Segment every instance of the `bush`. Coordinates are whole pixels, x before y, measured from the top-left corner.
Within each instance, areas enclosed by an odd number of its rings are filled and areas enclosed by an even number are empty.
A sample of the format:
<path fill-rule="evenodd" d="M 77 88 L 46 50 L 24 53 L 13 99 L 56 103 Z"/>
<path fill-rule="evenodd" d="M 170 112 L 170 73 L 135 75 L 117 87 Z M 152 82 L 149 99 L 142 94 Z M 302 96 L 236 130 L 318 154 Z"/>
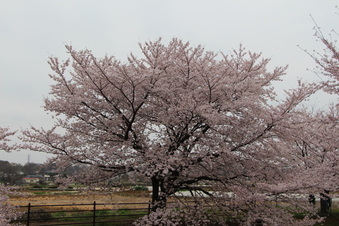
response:
<path fill-rule="evenodd" d="M 148 188 L 144 186 L 135 186 L 133 190 L 138 191 L 148 191 Z"/>
<path fill-rule="evenodd" d="M 59 187 L 57 185 L 53 184 L 52 184 L 47 187 L 50 189 L 57 189 Z"/>
<path fill-rule="evenodd" d="M 42 188 L 42 186 L 38 184 L 29 184 L 33 187 L 30 188 L 37 189 Z"/>

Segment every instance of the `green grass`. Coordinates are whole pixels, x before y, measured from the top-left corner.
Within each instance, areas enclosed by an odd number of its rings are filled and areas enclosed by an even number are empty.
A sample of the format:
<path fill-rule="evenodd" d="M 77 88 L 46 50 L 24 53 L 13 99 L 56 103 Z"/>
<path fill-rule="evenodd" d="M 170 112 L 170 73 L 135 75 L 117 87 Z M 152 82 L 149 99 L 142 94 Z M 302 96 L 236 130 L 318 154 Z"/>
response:
<path fill-rule="evenodd" d="M 114 222 L 104 223 L 98 223 L 101 221 L 117 220 L 124 221 L 124 220 L 129 221 L 133 221 L 144 215 L 145 215 L 149 212 L 145 211 L 137 210 L 124 209 L 121 209 L 117 210 L 98 210 L 95 212 L 96 216 L 96 222 L 99 222 L 95 225 L 122 225 L 124 224 L 120 223 L 115 224 Z M 60 219 L 51 220 L 54 222 L 91 222 L 93 219 L 93 212 L 91 211 L 86 212 L 60 212 L 52 213 L 52 218 L 62 218 Z M 74 211 L 77 211 L 77 209 L 74 209 Z M 132 215 L 137 215 L 135 216 Z M 67 217 L 72 217 L 70 218 Z"/>
<path fill-rule="evenodd" d="M 42 195 L 49 194 L 47 192 L 33 192 L 34 195 Z"/>
<path fill-rule="evenodd" d="M 63 223 L 63 225 L 74 225 L 75 222 L 81 222 L 88 223 L 88 225 L 92 225 L 93 219 L 93 210 L 83 211 L 76 208 L 69 211 L 59 211 L 55 212 L 47 210 L 41 209 L 36 210 L 31 212 L 31 219 L 40 219 L 33 222 L 38 222 L 59 223 Z M 96 216 L 95 220 L 97 226 L 116 226 L 131 225 L 132 222 L 141 217 L 148 214 L 148 211 L 144 210 L 125 209 L 121 209 L 115 210 L 110 209 L 106 210 L 96 210 L 95 214 Z M 27 220 L 27 215 L 23 215 L 21 220 Z M 117 222 L 104 222 L 106 221 L 119 221 Z M 86 223 L 82 225 L 87 225 Z M 51 219 L 56 218 L 58 219 Z"/>

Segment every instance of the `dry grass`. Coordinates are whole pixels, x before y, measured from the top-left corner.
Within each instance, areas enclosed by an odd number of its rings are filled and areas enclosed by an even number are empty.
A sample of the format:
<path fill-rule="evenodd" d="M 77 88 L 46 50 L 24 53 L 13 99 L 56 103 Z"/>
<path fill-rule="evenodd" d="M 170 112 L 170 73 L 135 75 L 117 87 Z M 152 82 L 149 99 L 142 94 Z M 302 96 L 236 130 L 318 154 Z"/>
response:
<path fill-rule="evenodd" d="M 144 204 L 143 205 L 137 204 L 127 204 L 125 205 L 122 203 L 148 203 L 150 199 L 149 192 L 139 191 L 122 191 L 108 194 L 91 193 L 71 194 L 50 194 L 34 195 L 25 197 L 17 196 L 12 196 L 9 201 L 12 205 L 19 206 L 27 206 L 29 202 L 32 206 L 37 205 L 49 205 L 90 204 L 92 205 L 78 206 L 75 208 L 82 209 L 92 209 L 94 201 L 98 204 L 101 203 L 107 203 L 107 205 L 98 205 L 96 209 L 105 209 L 110 208 L 114 209 L 131 208 L 144 208 L 147 206 Z M 74 208 L 74 206 L 66 206 L 58 208 L 64 210 Z M 55 209 L 55 207 L 52 208 Z"/>

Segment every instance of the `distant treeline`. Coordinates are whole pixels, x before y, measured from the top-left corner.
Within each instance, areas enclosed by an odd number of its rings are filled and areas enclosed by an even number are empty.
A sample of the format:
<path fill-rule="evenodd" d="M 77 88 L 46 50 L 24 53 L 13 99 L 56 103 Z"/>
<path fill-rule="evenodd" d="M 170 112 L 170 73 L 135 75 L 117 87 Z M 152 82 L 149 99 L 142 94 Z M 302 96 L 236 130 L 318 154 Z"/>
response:
<path fill-rule="evenodd" d="M 78 165 L 76 164 L 69 167 L 61 173 L 56 170 L 57 168 L 55 164 L 52 164 L 45 166 L 43 164 L 35 163 L 27 163 L 23 165 L 18 163 L 11 163 L 7 161 L 0 160 L 0 183 L 11 185 L 21 185 L 29 183 L 27 178 L 31 178 L 35 182 L 30 182 L 33 183 L 37 183 L 41 184 L 53 182 L 54 181 L 54 177 L 59 176 L 64 177 L 75 173 L 88 166 L 82 165 Z M 137 177 L 133 177 L 133 180 L 130 180 L 128 173 L 124 173 L 119 175 L 112 179 L 112 183 L 114 180 L 114 184 L 118 184 L 124 186 L 144 185 L 142 186 L 150 185 L 150 181 L 146 178 L 142 176 Z M 34 178 L 39 178 L 39 180 L 34 180 Z"/>
<path fill-rule="evenodd" d="M 18 163 L 11 163 L 7 161 L 0 160 L 0 182 L 9 185 L 21 185 L 26 182 L 22 178 L 31 177 L 36 177 L 41 178 L 40 183 L 44 182 L 45 175 L 57 175 L 56 166 L 53 164 L 47 166 L 43 166 L 43 164 L 33 163 L 27 163 L 23 165 Z M 77 171 L 80 167 L 76 165 L 68 168 L 63 174 L 72 174 Z"/>

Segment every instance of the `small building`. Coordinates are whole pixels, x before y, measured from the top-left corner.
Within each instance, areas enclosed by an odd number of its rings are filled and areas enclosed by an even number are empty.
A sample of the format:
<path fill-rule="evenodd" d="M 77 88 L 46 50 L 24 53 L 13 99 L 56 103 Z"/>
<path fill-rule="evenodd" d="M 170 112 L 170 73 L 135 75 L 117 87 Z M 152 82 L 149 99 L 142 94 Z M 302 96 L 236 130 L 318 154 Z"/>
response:
<path fill-rule="evenodd" d="M 23 183 L 38 183 L 40 180 L 40 178 L 36 177 L 25 177 L 21 179 L 25 182 Z"/>

